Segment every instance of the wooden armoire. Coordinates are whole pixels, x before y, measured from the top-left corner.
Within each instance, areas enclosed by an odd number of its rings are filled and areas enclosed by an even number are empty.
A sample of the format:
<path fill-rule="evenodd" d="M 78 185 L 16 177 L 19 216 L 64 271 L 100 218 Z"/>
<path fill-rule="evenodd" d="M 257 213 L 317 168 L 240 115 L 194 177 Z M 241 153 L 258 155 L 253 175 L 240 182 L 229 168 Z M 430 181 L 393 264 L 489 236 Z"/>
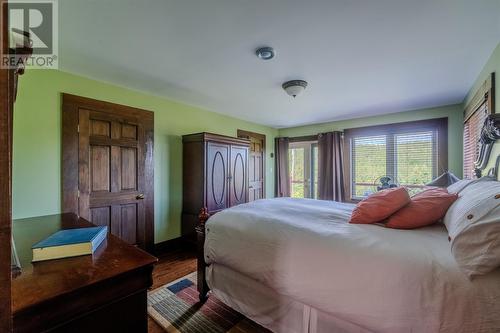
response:
<path fill-rule="evenodd" d="M 198 215 L 201 208 L 206 207 L 211 215 L 222 210 L 248 201 L 248 158 L 250 141 L 246 139 L 236 138 L 203 132 L 183 136 L 183 200 L 182 223 L 182 236 L 188 240 L 195 240 L 195 227 L 198 222 Z"/>

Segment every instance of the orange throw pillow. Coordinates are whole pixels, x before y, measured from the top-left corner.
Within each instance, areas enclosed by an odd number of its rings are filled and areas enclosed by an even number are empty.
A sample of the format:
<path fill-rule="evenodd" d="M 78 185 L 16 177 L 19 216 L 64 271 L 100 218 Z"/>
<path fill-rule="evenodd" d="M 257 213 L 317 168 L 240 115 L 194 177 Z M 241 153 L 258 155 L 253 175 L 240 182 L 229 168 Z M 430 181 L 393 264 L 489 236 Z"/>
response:
<path fill-rule="evenodd" d="M 405 187 L 399 187 L 397 188 L 387 189 L 375 193 L 358 203 L 351 216 L 350 223 L 357 224 L 370 224 L 380 222 L 386 219 L 397 211 L 411 202 L 411 200 Z"/>
<path fill-rule="evenodd" d="M 437 188 L 424 191 L 412 197 L 410 204 L 400 210 L 390 217 L 385 227 L 401 229 L 412 229 L 430 225 L 438 221 L 444 217 L 448 209 L 458 198 L 458 194 L 451 194 L 445 189 Z"/>

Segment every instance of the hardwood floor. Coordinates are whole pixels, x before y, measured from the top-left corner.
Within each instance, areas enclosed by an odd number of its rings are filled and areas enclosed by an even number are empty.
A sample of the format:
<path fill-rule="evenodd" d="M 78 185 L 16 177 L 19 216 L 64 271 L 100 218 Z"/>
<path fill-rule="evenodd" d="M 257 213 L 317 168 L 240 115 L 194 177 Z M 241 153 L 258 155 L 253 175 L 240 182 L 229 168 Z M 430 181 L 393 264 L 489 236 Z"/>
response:
<path fill-rule="evenodd" d="M 157 257 L 160 258 L 153 271 L 153 284 L 152 289 L 155 289 L 195 271 L 196 271 L 196 255 L 195 251 L 182 249 L 184 250 L 176 250 Z M 165 331 L 150 318 L 148 318 L 148 331 L 151 333 L 162 333 Z"/>

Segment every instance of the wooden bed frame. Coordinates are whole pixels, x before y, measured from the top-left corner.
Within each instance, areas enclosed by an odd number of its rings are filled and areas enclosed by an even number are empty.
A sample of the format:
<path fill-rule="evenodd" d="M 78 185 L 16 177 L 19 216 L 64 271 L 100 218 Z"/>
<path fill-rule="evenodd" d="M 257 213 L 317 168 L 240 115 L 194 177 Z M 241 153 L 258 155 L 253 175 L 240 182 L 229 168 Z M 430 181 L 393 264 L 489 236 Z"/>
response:
<path fill-rule="evenodd" d="M 500 140 L 500 114 L 491 114 L 486 120 L 483 126 L 479 142 L 478 152 L 479 152 L 477 160 L 475 162 L 475 172 L 477 177 L 481 177 L 486 169 L 489 163 L 494 144 L 498 140 Z M 206 271 L 207 265 L 205 261 L 204 245 L 205 241 L 205 225 L 210 216 L 207 208 L 201 208 L 199 215 L 199 223 L 196 228 L 197 238 L 197 286 L 199 294 L 199 298 L 201 302 L 206 302 L 209 289 L 206 280 Z M 488 170 L 488 174 L 498 177 L 500 174 L 499 170 L 500 166 L 500 155 L 496 157 L 496 163 L 494 168 Z"/>
<path fill-rule="evenodd" d="M 208 266 L 205 261 L 205 257 L 204 248 L 206 232 L 205 229 L 205 224 L 210 216 L 207 209 L 205 207 L 201 209 L 199 216 L 199 223 L 196 227 L 197 241 L 197 287 L 199 294 L 199 299 L 202 303 L 206 301 L 209 288 L 206 281 L 206 267 Z"/>

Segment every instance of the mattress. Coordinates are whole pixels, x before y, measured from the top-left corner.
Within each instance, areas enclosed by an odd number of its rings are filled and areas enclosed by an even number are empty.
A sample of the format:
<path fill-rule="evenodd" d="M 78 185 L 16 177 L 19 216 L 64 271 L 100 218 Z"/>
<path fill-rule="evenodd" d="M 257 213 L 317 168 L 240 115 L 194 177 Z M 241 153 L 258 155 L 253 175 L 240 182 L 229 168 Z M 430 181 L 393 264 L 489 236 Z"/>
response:
<path fill-rule="evenodd" d="M 497 332 L 500 326 L 500 271 L 470 280 L 460 271 L 451 253 L 446 230 L 442 224 L 415 230 L 394 230 L 375 225 L 352 225 L 347 222 L 354 206 L 335 202 L 304 199 L 277 198 L 256 201 L 231 208 L 216 214 L 207 221 L 206 228 L 205 259 L 207 263 L 225 267 L 264 286 L 283 298 L 292 300 L 335 318 L 340 322 L 353 324 L 352 332 L 359 332 L 361 328 L 367 331 L 386 332 Z"/>

